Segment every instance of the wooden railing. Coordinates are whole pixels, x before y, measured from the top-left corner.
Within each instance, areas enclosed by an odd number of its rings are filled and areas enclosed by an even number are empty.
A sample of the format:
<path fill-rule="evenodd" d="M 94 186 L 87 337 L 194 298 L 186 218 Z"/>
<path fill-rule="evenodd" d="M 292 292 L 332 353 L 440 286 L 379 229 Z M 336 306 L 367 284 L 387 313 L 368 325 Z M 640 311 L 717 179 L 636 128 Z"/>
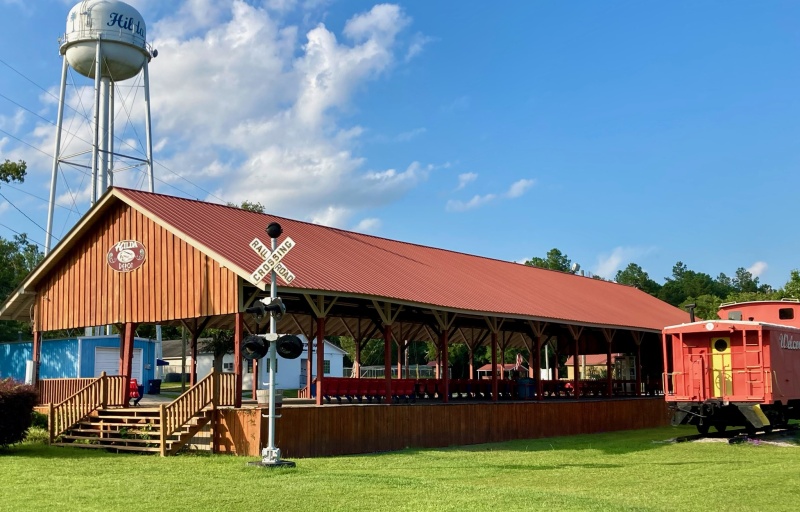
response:
<path fill-rule="evenodd" d="M 42 405 L 50 403 L 55 404 L 59 404 L 96 380 L 95 378 L 61 378 L 59 379 L 42 379 L 38 381 L 39 400 L 39 404 Z"/>
<path fill-rule="evenodd" d="M 160 405 L 160 416 L 161 454 L 165 455 L 167 448 L 166 439 L 179 430 L 202 410 L 209 406 L 213 409 L 219 406 L 231 406 L 235 405 L 236 385 L 236 375 L 231 373 L 219 373 L 213 371 L 168 405 Z"/>
<path fill-rule="evenodd" d="M 124 376 L 107 376 L 104 371 L 98 379 L 56 379 L 60 380 L 89 380 L 88 384 L 61 402 L 55 405 L 49 401 L 49 439 L 51 443 L 57 437 L 98 408 L 110 406 L 119 406 L 125 404 L 128 378 Z"/>

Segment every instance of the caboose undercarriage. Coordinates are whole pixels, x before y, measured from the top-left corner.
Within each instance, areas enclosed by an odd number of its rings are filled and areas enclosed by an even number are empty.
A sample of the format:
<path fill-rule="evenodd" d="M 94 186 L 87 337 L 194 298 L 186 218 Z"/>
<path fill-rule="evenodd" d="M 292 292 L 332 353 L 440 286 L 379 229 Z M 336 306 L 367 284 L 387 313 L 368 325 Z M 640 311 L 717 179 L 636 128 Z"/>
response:
<path fill-rule="evenodd" d="M 668 405 L 672 412 L 672 425 L 695 425 L 698 431 L 703 434 L 708 433 L 712 426 L 720 433 L 730 427 L 743 427 L 752 433 L 759 430 L 769 431 L 773 429 L 785 427 L 789 419 L 800 419 L 800 403 L 791 400 L 788 405 L 784 405 L 779 402 L 770 405 L 745 402 L 727 402 L 720 400 L 708 400 L 704 402 L 669 402 Z"/>

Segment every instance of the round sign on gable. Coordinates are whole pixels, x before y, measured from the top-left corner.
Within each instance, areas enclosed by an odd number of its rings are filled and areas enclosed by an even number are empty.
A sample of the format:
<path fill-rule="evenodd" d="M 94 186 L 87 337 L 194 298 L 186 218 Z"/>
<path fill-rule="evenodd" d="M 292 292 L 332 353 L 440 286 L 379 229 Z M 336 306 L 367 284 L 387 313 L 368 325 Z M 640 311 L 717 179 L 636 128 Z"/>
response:
<path fill-rule="evenodd" d="M 107 254 L 107 261 L 109 266 L 116 271 L 121 272 L 130 272 L 142 266 L 146 259 L 146 250 L 143 244 L 134 240 L 123 240 L 111 247 Z"/>

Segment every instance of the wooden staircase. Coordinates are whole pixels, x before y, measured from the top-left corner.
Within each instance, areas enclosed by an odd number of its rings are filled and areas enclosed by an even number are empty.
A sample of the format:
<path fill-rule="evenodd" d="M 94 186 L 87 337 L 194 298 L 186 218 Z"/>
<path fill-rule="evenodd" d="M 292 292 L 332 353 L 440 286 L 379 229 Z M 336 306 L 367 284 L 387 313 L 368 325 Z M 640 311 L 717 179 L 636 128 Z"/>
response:
<path fill-rule="evenodd" d="M 100 409 L 82 419 L 58 437 L 52 444 L 56 446 L 68 446 L 84 448 L 97 448 L 118 451 L 128 451 L 142 453 L 152 452 L 161 454 L 162 449 L 160 408 L 137 408 Z M 191 440 L 213 417 L 213 409 L 204 409 L 194 415 L 176 431 L 165 437 L 164 455 L 174 455 Z"/>
<path fill-rule="evenodd" d="M 50 406 L 49 425 L 51 445 L 81 448 L 93 448 L 144 453 L 158 453 L 163 456 L 176 454 L 182 448 L 214 418 L 217 407 L 233 405 L 235 394 L 235 375 L 212 372 L 170 404 L 161 404 L 158 408 L 136 407 L 123 407 L 125 402 L 119 389 L 125 389 L 120 379 L 128 380 L 123 377 L 108 377 L 104 375 L 93 381 L 60 404 Z"/>

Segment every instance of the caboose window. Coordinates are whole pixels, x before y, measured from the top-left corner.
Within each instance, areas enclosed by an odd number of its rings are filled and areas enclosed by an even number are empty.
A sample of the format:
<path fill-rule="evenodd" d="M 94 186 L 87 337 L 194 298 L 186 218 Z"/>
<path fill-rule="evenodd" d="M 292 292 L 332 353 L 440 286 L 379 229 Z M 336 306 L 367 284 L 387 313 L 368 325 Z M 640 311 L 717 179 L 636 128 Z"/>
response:
<path fill-rule="evenodd" d="M 732 311 L 728 313 L 728 320 L 742 320 L 742 312 L 740 311 Z"/>
<path fill-rule="evenodd" d="M 780 308 L 779 311 L 779 319 L 784 320 L 789 320 L 794 319 L 794 309 L 792 308 Z"/>

